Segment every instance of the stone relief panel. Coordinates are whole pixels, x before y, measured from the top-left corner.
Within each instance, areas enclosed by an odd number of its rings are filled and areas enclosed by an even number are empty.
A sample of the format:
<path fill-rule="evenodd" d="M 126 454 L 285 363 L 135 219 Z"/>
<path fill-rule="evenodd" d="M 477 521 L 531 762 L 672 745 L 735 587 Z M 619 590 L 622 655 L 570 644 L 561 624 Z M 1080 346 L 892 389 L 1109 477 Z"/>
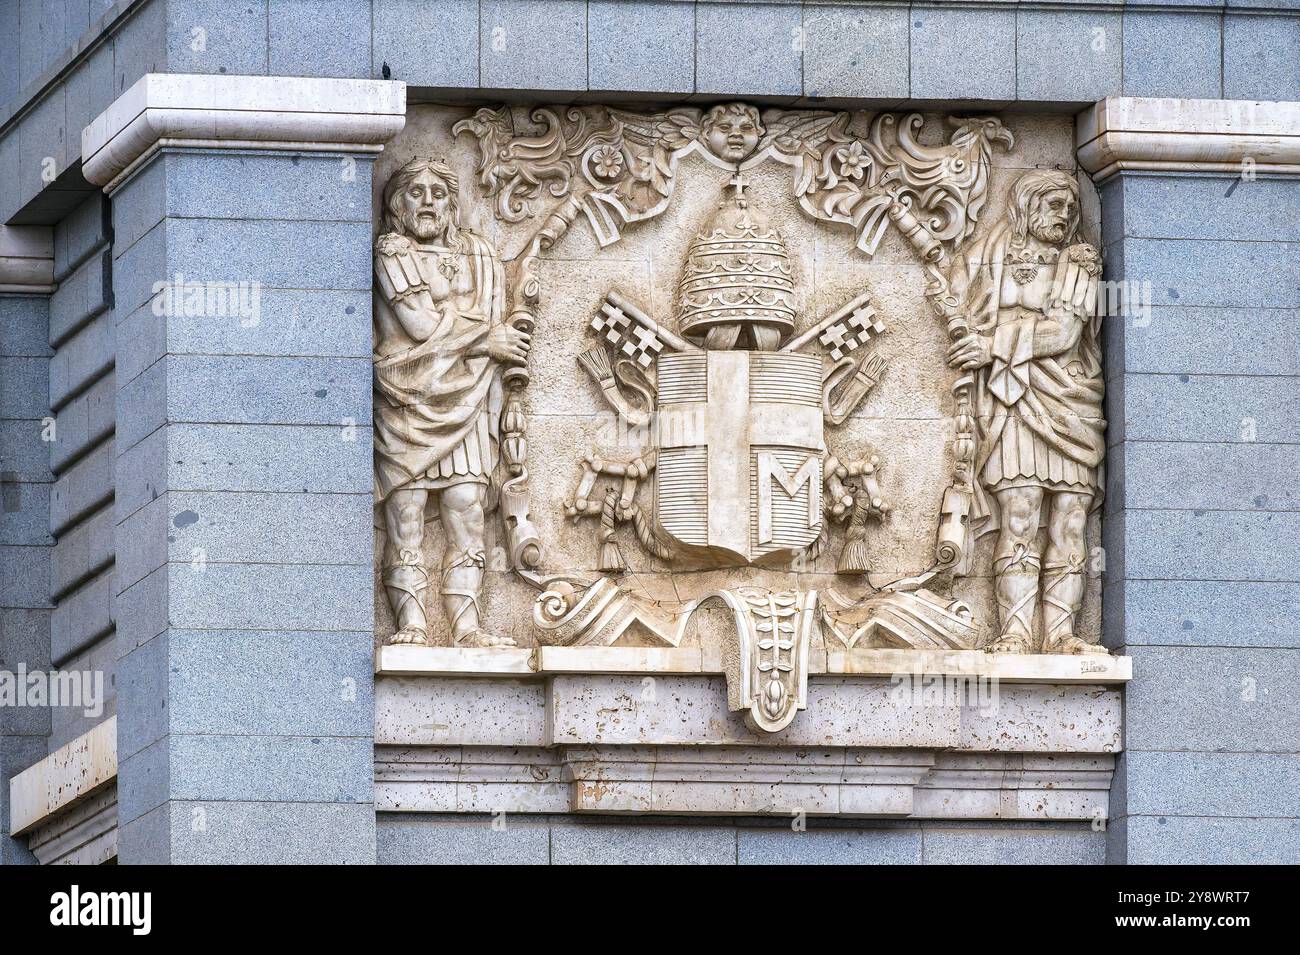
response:
<path fill-rule="evenodd" d="M 599 106 L 461 109 L 414 105 L 405 130 L 382 155 L 376 179 L 375 313 L 377 640 L 386 643 L 495 647 L 551 645 L 713 646 L 727 663 L 729 706 L 757 728 L 777 731 L 805 704 L 809 653 L 824 648 L 979 649 L 1005 653 L 1099 653 L 1100 504 L 1105 450 L 1093 197 L 1075 176 L 1070 119 L 1043 116 L 965 117 L 767 109 L 732 103 L 652 112 Z"/>

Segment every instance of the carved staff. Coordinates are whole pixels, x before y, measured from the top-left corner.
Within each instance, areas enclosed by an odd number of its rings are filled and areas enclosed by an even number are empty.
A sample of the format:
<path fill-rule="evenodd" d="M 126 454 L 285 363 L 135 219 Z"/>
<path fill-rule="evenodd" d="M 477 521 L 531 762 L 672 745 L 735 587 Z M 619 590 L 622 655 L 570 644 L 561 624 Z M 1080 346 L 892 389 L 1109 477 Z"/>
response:
<path fill-rule="evenodd" d="M 531 378 L 525 361 L 509 366 L 503 373 L 503 384 L 506 390 L 505 407 L 502 415 L 503 455 L 510 477 L 501 487 L 501 507 L 512 567 L 522 570 L 535 569 L 541 562 L 541 538 L 530 517 L 527 459 L 526 415 L 523 408 L 522 395 Z M 540 282 L 537 270 L 540 256 L 563 236 L 580 210 L 580 200 L 575 196 L 571 196 L 544 221 L 519 258 L 513 262 L 515 298 L 508 322 L 514 327 L 531 335 L 536 323 L 536 311 L 540 298 Z"/>
<path fill-rule="evenodd" d="M 972 401 L 974 375 L 969 373 L 959 376 L 952 386 L 955 408 L 954 467 L 952 484 L 944 491 L 934 555 L 940 569 L 951 569 L 960 577 L 969 573 L 973 554 L 973 540 L 968 518 L 974 501 L 974 464 L 976 452 L 976 437 Z M 969 326 L 960 301 L 952 292 L 946 276 L 950 259 L 945 248 L 916 217 L 907 201 L 896 193 L 887 213 L 924 261 L 931 280 L 925 294 L 936 313 L 945 323 L 950 340 L 954 342 L 969 334 Z"/>
<path fill-rule="evenodd" d="M 930 281 L 925 293 L 936 314 L 944 321 L 950 340 L 955 342 L 970 332 L 964 304 L 953 292 L 946 276 L 964 241 L 973 233 L 986 197 L 993 144 L 1014 147 L 1014 138 L 996 117 L 949 118 L 955 131 L 948 146 L 929 150 L 902 135 L 919 122 L 910 116 L 899 133 L 903 148 L 892 157 L 899 163 L 884 177 L 895 184 L 885 186 L 890 199 L 887 215 L 924 261 Z M 961 374 L 953 384 L 955 422 L 953 479 L 943 498 L 935 549 L 937 568 L 962 576 L 969 574 L 974 543 L 968 519 L 973 505 L 977 442 L 973 404 L 974 374 Z M 917 205 L 928 218 L 922 222 Z"/>

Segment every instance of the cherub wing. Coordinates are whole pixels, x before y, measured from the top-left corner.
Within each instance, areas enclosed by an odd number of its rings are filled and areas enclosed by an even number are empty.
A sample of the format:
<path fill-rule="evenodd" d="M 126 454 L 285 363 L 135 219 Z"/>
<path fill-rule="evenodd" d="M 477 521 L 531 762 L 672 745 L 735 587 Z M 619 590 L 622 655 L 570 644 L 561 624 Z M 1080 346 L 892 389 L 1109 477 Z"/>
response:
<path fill-rule="evenodd" d="M 700 122 L 702 115 L 699 109 L 679 108 L 663 113 L 644 114 L 610 108 L 609 114 L 622 125 L 622 130 L 625 140 L 643 146 L 658 147 L 670 152 L 679 149 L 698 139 L 701 134 Z"/>
<path fill-rule="evenodd" d="M 766 130 L 757 147 L 759 152 L 770 146 L 783 154 L 792 155 L 815 151 L 837 132 L 843 136 L 851 116 L 846 112 L 818 111 L 788 111 L 774 108 L 763 111 L 761 119 Z"/>
<path fill-rule="evenodd" d="M 697 140 L 700 135 L 701 110 L 683 107 L 662 113 L 646 114 L 610 109 L 609 114 L 620 126 L 623 141 L 630 159 L 633 180 L 650 184 L 658 197 L 669 196 L 674 172 L 674 157 L 677 151 Z"/>

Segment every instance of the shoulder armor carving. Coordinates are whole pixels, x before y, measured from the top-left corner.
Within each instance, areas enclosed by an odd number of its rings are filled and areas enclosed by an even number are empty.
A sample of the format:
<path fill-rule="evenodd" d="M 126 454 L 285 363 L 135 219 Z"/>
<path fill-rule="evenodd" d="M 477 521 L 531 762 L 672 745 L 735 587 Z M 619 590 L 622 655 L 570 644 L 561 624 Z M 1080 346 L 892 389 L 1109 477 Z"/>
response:
<path fill-rule="evenodd" d="M 387 233 L 380 236 L 376 243 L 375 268 L 376 279 L 383 294 L 391 301 L 397 301 L 428 288 L 421 274 L 414 256 L 415 246 L 409 237 L 396 233 Z"/>

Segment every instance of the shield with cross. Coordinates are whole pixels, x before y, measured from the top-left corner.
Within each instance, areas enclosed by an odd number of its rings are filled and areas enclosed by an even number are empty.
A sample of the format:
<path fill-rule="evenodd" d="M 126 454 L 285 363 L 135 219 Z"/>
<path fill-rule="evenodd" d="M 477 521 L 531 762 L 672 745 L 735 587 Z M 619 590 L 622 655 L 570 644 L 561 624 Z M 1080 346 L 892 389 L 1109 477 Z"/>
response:
<path fill-rule="evenodd" d="M 786 559 L 813 543 L 821 532 L 823 439 L 822 368 L 820 357 L 784 352 L 713 350 L 661 355 L 657 365 L 658 410 L 654 432 L 656 455 L 654 513 L 658 529 L 687 552 L 718 565 L 748 564 L 777 555 Z"/>
<path fill-rule="evenodd" d="M 783 238 L 746 196 L 744 180 L 735 176 L 716 211 L 691 242 L 679 289 L 676 316 L 679 334 L 667 329 L 612 290 L 592 324 L 616 359 L 613 365 L 586 352 L 585 364 L 611 402 L 634 421 L 651 417 L 628 407 L 617 386 L 621 368 L 654 369 L 653 460 L 653 536 L 679 554 L 716 567 L 785 561 L 814 544 L 823 527 L 824 418 L 839 424 L 873 384 L 875 367 L 848 356 L 882 329 L 865 293 L 795 337 L 794 274 Z M 571 510 L 589 514 L 598 462 L 591 461 Z M 628 515 L 634 510 L 634 489 L 628 490 L 628 476 L 647 469 L 641 456 L 622 465 L 625 486 L 620 505 Z M 831 365 L 824 370 L 822 356 L 798 353 L 816 340 L 829 354 Z"/>

